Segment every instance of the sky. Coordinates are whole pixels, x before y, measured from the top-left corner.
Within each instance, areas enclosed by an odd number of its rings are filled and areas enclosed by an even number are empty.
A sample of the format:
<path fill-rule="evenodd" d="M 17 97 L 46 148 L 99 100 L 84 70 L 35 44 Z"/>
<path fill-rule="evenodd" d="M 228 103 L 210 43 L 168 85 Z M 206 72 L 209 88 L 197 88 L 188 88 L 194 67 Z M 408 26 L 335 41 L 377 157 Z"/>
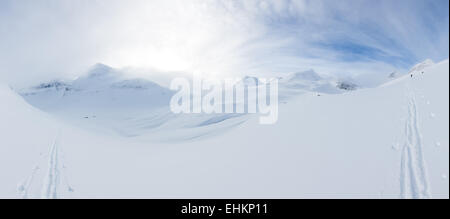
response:
<path fill-rule="evenodd" d="M 449 58 L 449 0 L 339 0 L 239 0 L 37 0 L 0 0 L 0 80 L 10 83 L 31 82 L 56 78 L 76 77 L 98 62 L 118 68 L 130 67 L 154 70 L 160 72 L 183 72 L 188 75 L 197 72 L 215 77 L 250 75 L 260 76 L 281 74 L 312 69 L 324 75 L 386 75 L 394 71 L 405 71 L 417 63 L 429 58 L 437 62 Z"/>

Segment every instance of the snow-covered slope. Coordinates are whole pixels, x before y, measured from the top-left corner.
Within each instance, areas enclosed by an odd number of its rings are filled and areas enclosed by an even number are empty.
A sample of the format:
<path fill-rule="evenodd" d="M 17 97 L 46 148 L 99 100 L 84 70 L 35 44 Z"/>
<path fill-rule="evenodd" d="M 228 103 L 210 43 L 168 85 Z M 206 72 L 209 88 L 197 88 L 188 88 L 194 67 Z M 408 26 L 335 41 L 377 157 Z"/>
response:
<path fill-rule="evenodd" d="M 208 197 L 225 198 L 381 198 L 449 198 L 448 170 L 449 166 L 449 95 L 449 60 L 423 68 L 424 73 L 400 78 L 384 86 L 371 89 L 363 89 L 336 95 L 305 92 L 280 105 L 279 120 L 275 125 L 259 125 L 258 118 L 249 116 L 238 123 L 227 124 L 227 118 L 208 119 L 193 117 L 169 121 L 193 128 L 202 128 L 198 135 L 204 134 L 214 126 L 220 126 L 221 134 L 208 138 L 182 138 L 170 143 L 157 143 L 148 141 L 146 133 L 133 133 L 134 138 L 122 137 L 117 135 L 99 134 L 81 126 L 74 126 L 35 109 L 6 87 L 0 88 L 0 100 L 6 107 L 0 109 L 1 152 L 0 157 L 0 197 L 99 197 L 204 198 Z M 134 124 L 147 124 L 143 118 L 133 117 Z M 165 115 L 155 112 L 156 121 Z M 170 138 L 171 134 L 166 132 L 165 138 Z M 192 132 L 185 135 L 192 137 Z"/>
<path fill-rule="evenodd" d="M 428 59 L 422 62 L 417 64 L 410 69 L 409 74 L 412 74 L 423 73 L 425 69 L 434 65 L 434 62 L 430 59 Z"/>
<path fill-rule="evenodd" d="M 45 174 L 41 174 L 38 179 L 33 179 L 38 169 L 37 161 L 45 162 L 42 158 L 46 148 L 51 144 L 59 127 L 58 123 L 45 114 L 33 108 L 22 99 L 19 95 L 14 93 L 8 86 L 0 85 L 0 99 L 2 103 L 0 110 L 0 173 L 1 177 L 0 184 L 0 197 L 28 197 L 27 189 L 31 188 L 31 183 L 36 183 L 36 181 L 43 181 Z"/>
<path fill-rule="evenodd" d="M 282 78 L 280 81 L 281 87 L 284 89 L 301 91 L 316 92 L 321 93 L 336 94 L 344 92 L 338 89 L 335 82 L 329 79 L 326 79 L 322 77 L 313 70 L 308 70 L 310 71 L 298 72 L 294 73 L 285 78 Z"/>

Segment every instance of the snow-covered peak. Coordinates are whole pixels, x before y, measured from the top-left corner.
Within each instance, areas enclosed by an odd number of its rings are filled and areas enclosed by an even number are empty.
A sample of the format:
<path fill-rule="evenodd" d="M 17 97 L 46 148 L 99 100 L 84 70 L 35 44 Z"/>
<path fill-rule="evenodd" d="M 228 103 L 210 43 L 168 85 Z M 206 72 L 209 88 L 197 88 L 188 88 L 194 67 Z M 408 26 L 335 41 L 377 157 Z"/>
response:
<path fill-rule="evenodd" d="M 79 116 L 85 112 L 97 112 L 106 109 L 110 112 L 117 111 L 127 108 L 134 110 L 144 110 L 163 106 L 167 106 L 172 94 L 172 91 L 151 81 L 139 78 L 133 78 L 127 77 L 126 73 L 102 64 L 96 64 L 84 75 L 72 81 L 63 82 L 61 81 L 51 81 L 47 83 L 43 83 L 30 89 L 18 92 L 32 105 L 46 111 L 54 111 L 69 110 L 76 111 L 75 114 Z"/>
<path fill-rule="evenodd" d="M 424 69 L 433 65 L 434 65 L 434 62 L 430 59 L 426 59 L 426 60 L 420 63 L 415 65 L 409 72 L 410 74 L 419 73 L 423 71 Z"/>
<path fill-rule="evenodd" d="M 98 63 L 92 67 L 86 74 L 80 77 L 73 81 L 73 86 L 78 89 L 101 89 L 109 87 L 114 83 L 119 82 L 117 81 L 123 80 L 123 75 L 121 72 L 106 65 Z"/>
<path fill-rule="evenodd" d="M 324 79 L 312 69 L 311 70 L 300 72 L 293 73 L 293 74 L 288 77 L 288 81 L 290 82 L 299 81 L 319 81 Z"/>
<path fill-rule="evenodd" d="M 287 89 L 291 90 L 300 91 L 307 91 L 312 92 L 327 93 L 332 94 L 341 93 L 342 91 L 336 87 L 336 83 L 330 78 L 325 78 L 321 76 L 313 70 L 306 71 L 293 73 L 284 78 L 280 78 L 280 86 Z"/>
<path fill-rule="evenodd" d="M 388 78 L 393 79 L 397 78 L 398 77 L 398 73 L 395 71 L 391 73 L 390 73 L 388 77 Z"/>
<path fill-rule="evenodd" d="M 114 70 L 112 67 L 105 65 L 101 63 L 97 63 L 89 70 L 87 75 L 85 76 L 88 77 L 99 77 L 106 76 L 114 72 Z"/>

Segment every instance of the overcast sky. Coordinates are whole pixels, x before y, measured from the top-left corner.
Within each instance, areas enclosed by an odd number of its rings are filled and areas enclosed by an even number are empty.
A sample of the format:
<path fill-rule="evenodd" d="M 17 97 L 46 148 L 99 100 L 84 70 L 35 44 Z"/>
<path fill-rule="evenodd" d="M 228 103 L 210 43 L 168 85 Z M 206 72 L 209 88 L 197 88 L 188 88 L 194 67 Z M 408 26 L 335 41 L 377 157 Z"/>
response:
<path fill-rule="evenodd" d="M 100 62 L 115 67 L 126 67 L 154 68 L 163 71 L 203 72 L 207 74 L 221 76 L 250 74 L 255 75 L 274 74 L 313 69 L 324 74 L 360 74 L 375 73 L 386 74 L 396 69 L 404 70 L 427 58 L 440 61 L 449 57 L 449 0 L 443 0 L 279 0 L 268 1 L 262 0 L 71 0 L 0 0 L 0 77 L 8 82 L 43 79 L 54 77 L 72 77 L 80 74 L 96 63 Z"/>

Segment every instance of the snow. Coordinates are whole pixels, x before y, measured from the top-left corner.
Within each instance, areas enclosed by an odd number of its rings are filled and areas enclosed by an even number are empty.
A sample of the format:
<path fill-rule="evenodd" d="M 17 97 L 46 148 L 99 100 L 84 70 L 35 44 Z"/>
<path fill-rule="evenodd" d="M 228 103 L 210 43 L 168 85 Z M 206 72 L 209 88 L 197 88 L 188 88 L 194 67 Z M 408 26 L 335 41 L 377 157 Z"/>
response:
<path fill-rule="evenodd" d="M 307 70 L 309 71 L 299 72 L 295 73 L 290 76 L 288 80 L 289 81 L 291 82 L 296 81 L 302 80 L 313 81 L 319 81 L 324 79 L 313 70 Z"/>
<path fill-rule="evenodd" d="M 99 64 L 86 75 L 60 86 L 37 88 L 16 93 L 7 86 L 0 86 L 0 99 L 4 107 L 0 107 L 0 176 L 0 198 L 112 198 L 371 198 L 449 198 L 448 170 L 449 166 L 449 103 L 449 62 L 447 60 L 436 64 L 428 64 L 420 70 L 426 73 L 400 77 L 382 86 L 346 92 L 325 92 L 309 87 L 282 87 L 280 95 L 285 97 L 279 107 L 279 121 L 273 125 L 259 125 L 257 116 L 242 114 L 198 114 L 174 115 L 164 106 L 171 94 L 169 90 L 150 81 L 133 78 L 123 78 L 119 71 Z M 309 73 L 297 83 L 309 85 L 306 79 L 322 85 L 332 83 L 323 78 L 318 79 Z"/>
<path fill-rule="evenodd" d="M 426 68 L 434 65 L 434 62 L 430 59 L 426 59 L 426 60 L 413 66 L 409 72 L 409 74 L 415 74 L 424 72 L 424 71 Z"/>
<path fill-rule="evenodd" d="M 317 73 L 313 70 L 308 70 L 308 71 L 292 73 L 292 74 L 285 78 L 280 80 L 281 88 L 283 90 L 281 95 L 294 91 L 294 93 L 300 91 L 315 92 L 333 94 L 342 93 L 342 91 L 337 88 L 337 84 L 331 79 L 322 77 Z"/>

